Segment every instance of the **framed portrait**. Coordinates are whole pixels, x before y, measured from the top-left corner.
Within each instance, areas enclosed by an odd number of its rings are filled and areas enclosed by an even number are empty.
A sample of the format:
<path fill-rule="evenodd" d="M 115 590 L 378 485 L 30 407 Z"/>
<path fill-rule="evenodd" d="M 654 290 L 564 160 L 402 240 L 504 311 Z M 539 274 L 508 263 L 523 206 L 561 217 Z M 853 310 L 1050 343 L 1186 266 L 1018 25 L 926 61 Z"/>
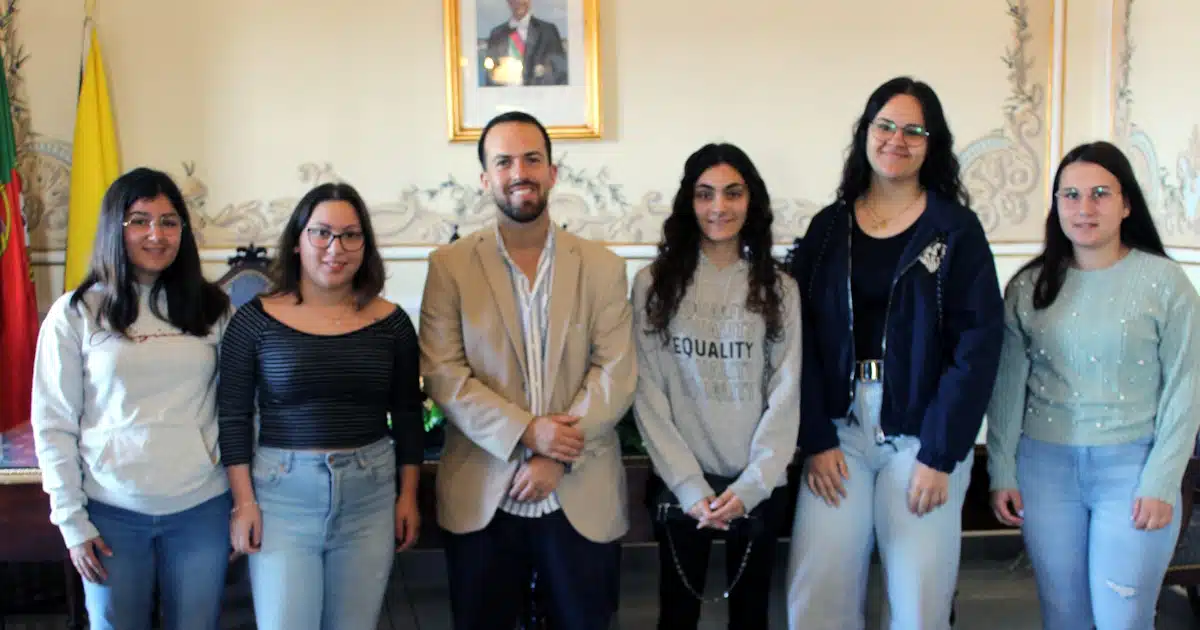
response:
<path fill-rule="evenodd" d="M 522 110 L 542 120 L 552 138 L 600 138 L 602 134 L 599 69 L 598 0 L 444 0 L 448 121 L 451 141 L 474 141 L 489 118 L 506 111 Z"/>

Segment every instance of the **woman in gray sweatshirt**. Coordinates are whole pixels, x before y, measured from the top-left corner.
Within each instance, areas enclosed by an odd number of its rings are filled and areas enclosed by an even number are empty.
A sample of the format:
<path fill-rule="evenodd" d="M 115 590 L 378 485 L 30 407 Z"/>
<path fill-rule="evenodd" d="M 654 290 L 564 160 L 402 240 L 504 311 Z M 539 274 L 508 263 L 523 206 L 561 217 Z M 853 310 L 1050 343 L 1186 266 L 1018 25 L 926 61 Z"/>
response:
<path fill-rule="evenodd" d="M 116 179 L 103 198 L 89 272 L 79 287 L 55 301 L 40 329 L 35 360 L 31 416 L 37 456 L 51 508 L 50 521 L 60 529 L 73 564 L 82 577 L 91 630 L 124 630 L 149 627 L 156 585 L 160 599 L 164 630 L 217 630 L 230 546 L 229 521 L 232 505 L 227 481 L 219 462 L 216 407 L 217 347 L 229 316 L 229 299 L 220 288 L 204 279 L 186 205 L 179 190 L 167 174 L 140 167 Z"/>
<path fill-rule="evenodd" d="M 655 470 L 647 493 L 660 551 L 660 628 L 693 629 L 698 624 L 711 543 L 715 536 L 725 536 L 729 587 L 722 592 L 730 600 L 729 627 L 747 630 L 767 628 L 768 597 L 779 513 L 783 508 L 787 468 L 795 452 L 799 421 L 800 324 L 797 287 L 771 257 L 773 217 L 766 186 L 748 156 L 733 144 L 706 145 L 688 158 L 670 217 L 665 221 L 656 259 L 636 275 L 633 291 L 639 377 L 634 412 Z"/>

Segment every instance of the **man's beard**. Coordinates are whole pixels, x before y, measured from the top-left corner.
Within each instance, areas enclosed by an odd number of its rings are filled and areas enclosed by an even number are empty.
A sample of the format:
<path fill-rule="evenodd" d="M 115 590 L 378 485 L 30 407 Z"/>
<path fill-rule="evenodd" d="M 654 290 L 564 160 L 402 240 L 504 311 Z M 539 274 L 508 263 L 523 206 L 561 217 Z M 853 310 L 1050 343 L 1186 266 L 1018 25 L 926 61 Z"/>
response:
<path fill-rule="evenodd" d="M 529 223 L 538 219 L 545 211 L 548 205 L 548 196 L 539 194 L 536 199 L 523 202 L 518 205 L 511 204 L 507 195 L 494 195 L 494 201 L 503 214 L 516 223 Z"/>

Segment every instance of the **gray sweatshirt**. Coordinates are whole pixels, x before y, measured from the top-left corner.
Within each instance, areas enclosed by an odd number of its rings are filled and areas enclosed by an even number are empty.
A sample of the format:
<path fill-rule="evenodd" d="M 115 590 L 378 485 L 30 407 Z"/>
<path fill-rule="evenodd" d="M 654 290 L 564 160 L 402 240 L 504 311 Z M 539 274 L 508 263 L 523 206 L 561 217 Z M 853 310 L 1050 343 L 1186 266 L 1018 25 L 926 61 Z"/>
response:
<path fill-rule="evenodd" d="M 56 299 L 39 331 L 34 370 L 32 420 L 37 456 L 51 507 L 50 521 L 59 527 L 68 548 L 99 535 L 87 512 L 89 499 L 148 515 L 172 514 L 194 507 L 228 490 L 228 482 L 219 461 L 215 399 L 218 345 L 228 319 L 224 316 L 204 338 L 188 335 L 151 314 L 147 289 L 140 290 L 138 316 L 124 339 L 96 325 L 94 317 L 102 293 L 89 290 L 79 308 L 70 307 L 71 292 Z M 165 293 L 159 305 L 166 311 Z"/>
<path fill-rule="evenodd" d="M 658 333 L 649 331 L 644 307 L 651 282 L 650 266 L 642 269 L 635 277 L 633 292 L 635 337 L 640 373 L 633 411 L 655 470 L 685 509 L 715 492 L 703 478 L 704 473 L 737 478 L 730 488 L 749 511 L 767 498 L 776 487 L 786 484 L 786 468 L 794 456 L 799 426 L 801 335 L 798 291 L 794 281 L 780 271 L 783 306 L 783 337 L 767 344 L 765 320 L 745 307 L 750 265 L 743 260 L 719 269 L 702 254 L 692 281 L 668 330 L 666 344 Z"/>

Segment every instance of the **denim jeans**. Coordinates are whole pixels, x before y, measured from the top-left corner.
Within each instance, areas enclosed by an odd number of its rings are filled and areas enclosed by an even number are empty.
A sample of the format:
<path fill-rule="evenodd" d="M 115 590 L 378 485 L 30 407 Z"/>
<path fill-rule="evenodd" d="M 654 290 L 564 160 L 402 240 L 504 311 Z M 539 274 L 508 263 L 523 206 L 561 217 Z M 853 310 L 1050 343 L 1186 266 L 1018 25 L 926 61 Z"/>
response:
<path fill-rule="evenodd" d="M 969 481 L 974 452 L 950 474 L 948 503 L 921 517 L 909 511 L 907 493 L 921 442 L 913 436 L 893 436 L 878 444 L 876 439 L 882 396 L 882 383 L 858 383 L 855 404 L 855 422 L 836 420 L 841 447 L 849 470 L 849 479 L 844 482 L 847 495 L 836 508 L 828 505 L 803 482 L 798 499 L 788 571 L 788 611 L 790 627 L 811 630 L 862 630 L 865 626 L 865 602 L 871 552 L 878 541 L 884 572 L 892 630 L 947 630 L 960 561 L 961 513 Z"/>
<path fill-rule="evenodd" d="M 1085 447 L 1054 444 L 1022 437 L 1017 450 L 1017 476 L 1024 506 L 1023 536 L 1035 571 L 1044 630 L 1122 630 L 1153 629 L 1156 604 L 1167 567 L 1174 552 L 1181 525 L 1181 502 L 1177 498 L 1171 524 L 1155 531 L 1136 530 L 1132 519 L 1136 490 L 1152 444 L 1150 439 L 1122 445 Z"/>
<path fill-rule="evenodd" d="M 229 520 L 232 504 L 231 495 L 226 492 L 197 506 L 175 514 L 152 516 L 93 501 L 87 504 L 88 516 L 114 555 L 98 557 L 108 576 L 102 585 L 83 581 L 87 612 L 92 630 L 147 630 L 151 629 L 154 589 L 158 585 L 164 630 L 217 630 L 230 551 Z"/>
<path fill-rule="evenodd" d="M 253 482 L 263 518 L 261 549 L 248 557 L 257 626 L 259 630 L 375 630 L 391 572 L 395 551 L 396 461 L 391 439 L 385 439 L 352 451 L 322 453 L 258 447 L 252 466 Z"/>

